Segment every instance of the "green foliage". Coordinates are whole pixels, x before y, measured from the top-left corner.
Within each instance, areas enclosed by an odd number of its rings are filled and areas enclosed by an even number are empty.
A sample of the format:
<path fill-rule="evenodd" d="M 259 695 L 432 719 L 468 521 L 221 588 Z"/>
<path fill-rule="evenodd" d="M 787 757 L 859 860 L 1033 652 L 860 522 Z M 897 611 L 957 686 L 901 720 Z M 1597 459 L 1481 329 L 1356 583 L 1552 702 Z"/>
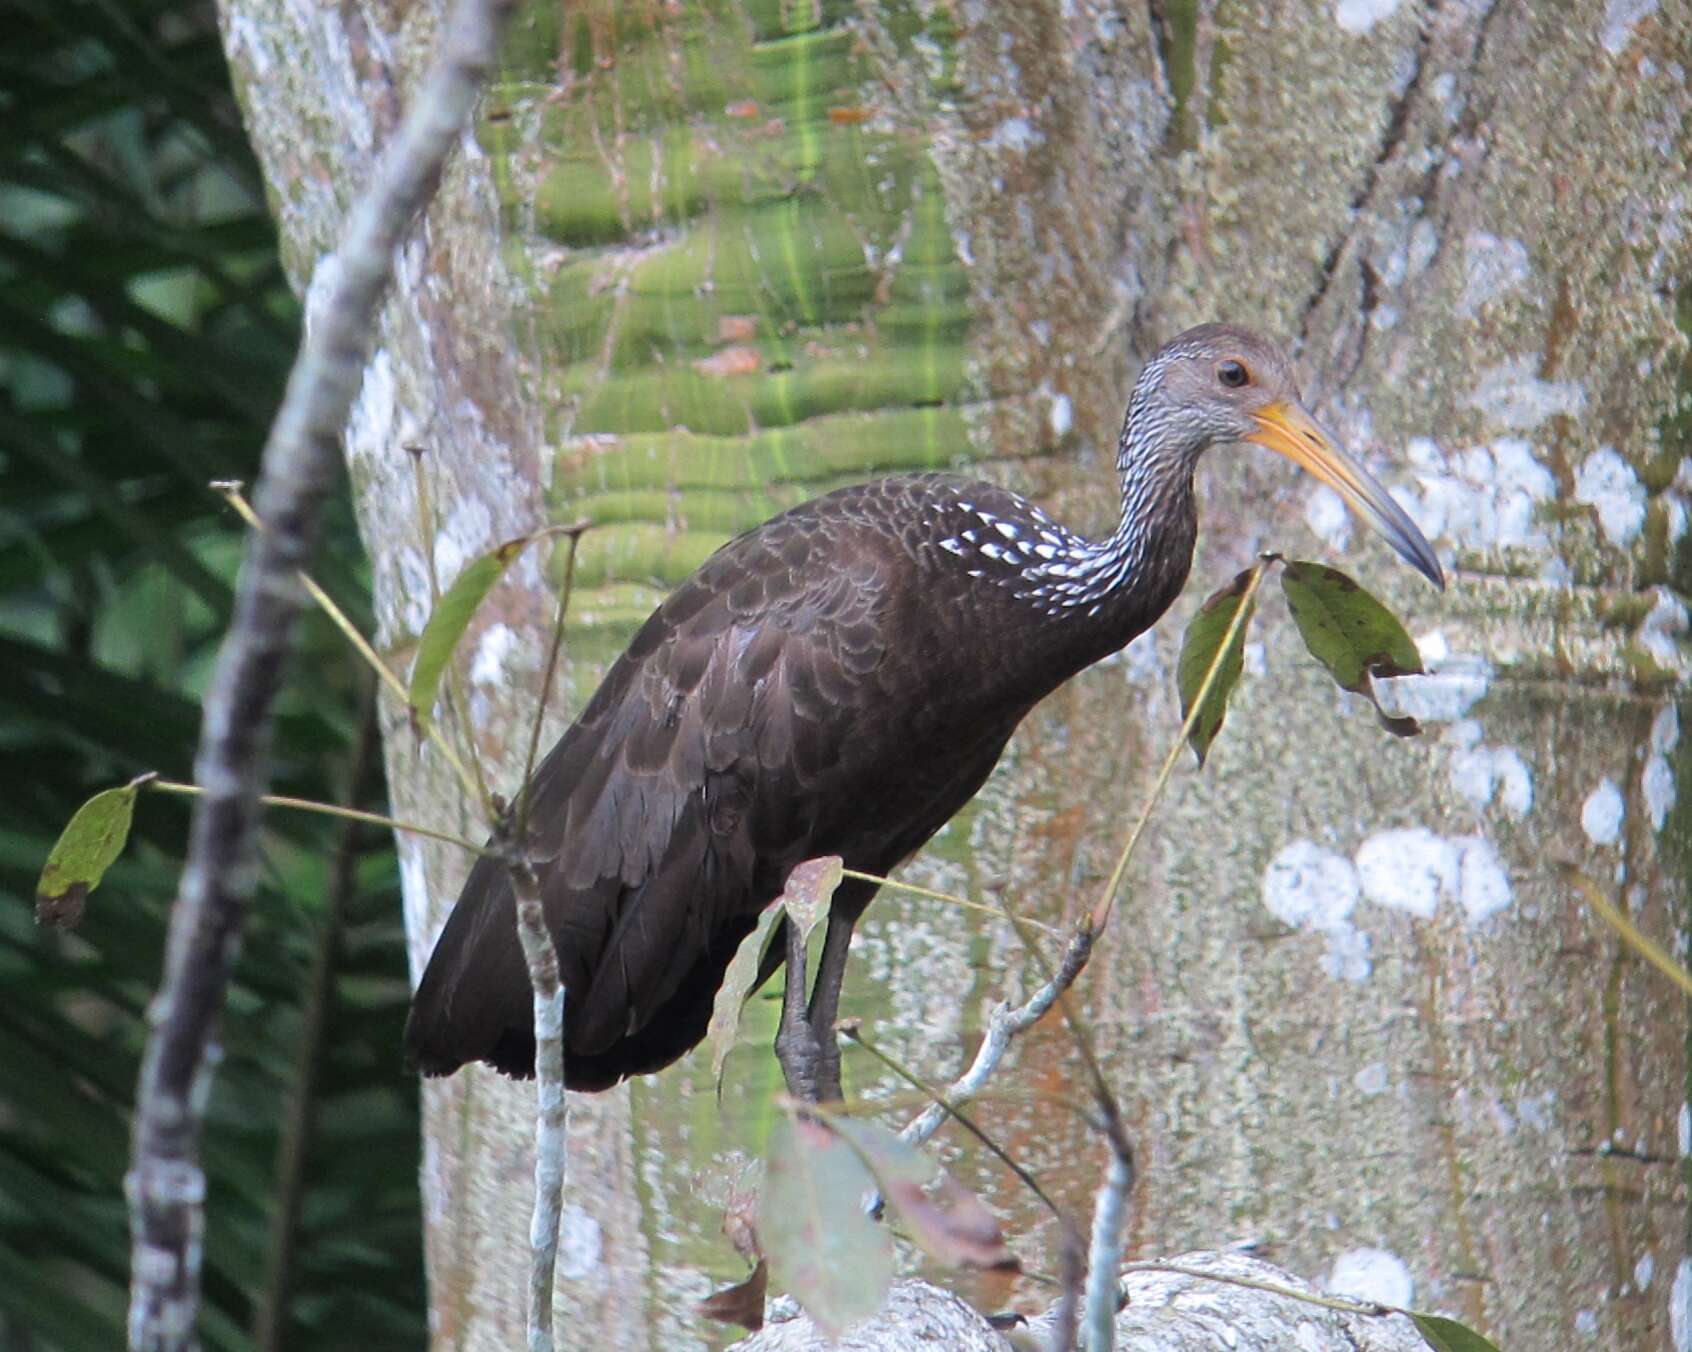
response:
<path fill-rule="evenodd" d="M 1184 720 L 1189 714 L 1225 641 L 1228 645 L 1188 738 L 1201 766 L 1225 719 L 1227 702 L 1242 673 L 1245 634 L 1255 602 L 1248 597 L 1255 568 L 1241 571 L 1231 582 L 1208 597 L 1185 632 L 1177 666 L 1177 683 Z M 1236 625 L 1234 620 L 1243 605 L 1247 607 L 1245 617 Z"/>
<path fill-rule="evenodd" d="M 10 8 L 0 106 L 0 686 L 0 1258 L 0 1345 L 72 1350 L 122 1346 L 129 1257 L 122 1184 L 145 1009 L 162 967 L 163 929 L 186 833 L 187 806 L 155 794 L 137 803 L 129 846 L 107 872 L 101 901 L 73 936 L 34 924 L 30 896 L 59 831 L 93 792 L 153 770 L 189 779 L 202 691 L 228 611 L 243 534 L 206 481 L 252 475 L 295 342 L 298 309 L 284 282 L 257 172 L 238 127 L 210 5 L 182 0 L 63 2 Z M 269 1343 L 307 1347 L 421 1346 L 425 1336 L 416 1174 L 418 1110 L 397 1054 L 407 995 L 391 846 L 380 833 L 274 813 L 266 819 L 264 869 L 221 1038 L 224 1052 L 203 1148 L 210 1186 L 202 1341 L 209 1350 L 253 1346 L 257 1312 L 288 1272 Z M 363 673 L 326 622 L 310 621 L 282 704 L 275 756 L 278 791 L 382 806 L 372 775 L 358 773 Z M 316 573 L 345 601 L 367 592 L 349 514 L 339 506 Z M 301 1188 L 284 1196 L 278 1185 L 284 1141 L 297 1143 Z M 332 998 L 313 1006 L 309 976 L 323 961 Z M 354 886 L 336 887 L 338 862 Z"/>
<path fill-rule="evenodd" d="M 430 723 L 439 685 L 452 656 L 479 607 L 510 566 L 536 536 L 527 535 L 507 541 L 466 564 L 432 610 L 420 639 L 408 692 L 412 716 L 421 729 Z"/>
<path fill-rule="evenodd" d="M 1297 627 L 1307 646 L 1343 689 L 1365 696 L 1374 704 L 1382 727 L 1398 736 L 1410 736 L 1421 731 L 1414 718 L 1389 716 L 1381 709 L 1371 679 L 1421 674 L 1424 669 L 1417 648 L 1397 618 L 1359 584 L 1338 570 L 1304 561 L 1286 564 L 1281 582 Z"/>
<path fill-rule="evenodd" d="M 1414 1312 L 1406 1312 L 1427 1345 L 1436 1352 L 1498 1352 L 1496 1346 L 1489 1340 L 1460 1323 L 1445 1317 Z"/>
<path fill-rule="evenodd" d="M 127 785 L 102 791 L 80 806 L 53 847 L 37 884 L 37 919 L 72 929 L 80 921 L 86 896 L 96 887 L 122 852 L 130 834 L 136 798 L 142 779 L 138 778 Z"/>

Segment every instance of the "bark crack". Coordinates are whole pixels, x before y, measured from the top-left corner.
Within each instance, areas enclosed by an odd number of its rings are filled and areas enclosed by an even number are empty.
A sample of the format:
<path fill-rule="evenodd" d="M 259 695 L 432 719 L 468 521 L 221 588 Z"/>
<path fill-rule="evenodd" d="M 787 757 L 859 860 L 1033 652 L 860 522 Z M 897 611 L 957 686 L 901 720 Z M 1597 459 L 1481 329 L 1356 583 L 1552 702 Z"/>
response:
<path fill-rule="evenodd" d="M 1434 21 L 1439 9 L 1439 0 L 1431 0 L 1419 30 L 1410 74 L 1402 90 L 1393 98 L 1377 150 L 1349 204 L 1349 224 L 1323 258 L 1318 283 L 1303 310 L 1300 326 L 1300 336 L 1308 339 L 1311 322 L 1332 288 L 1342 261 L 1361 232 L 1385 168 L 1401 148 L 1406 138 L 1413 109 L 1420 95 L 1429 61 Z"/>

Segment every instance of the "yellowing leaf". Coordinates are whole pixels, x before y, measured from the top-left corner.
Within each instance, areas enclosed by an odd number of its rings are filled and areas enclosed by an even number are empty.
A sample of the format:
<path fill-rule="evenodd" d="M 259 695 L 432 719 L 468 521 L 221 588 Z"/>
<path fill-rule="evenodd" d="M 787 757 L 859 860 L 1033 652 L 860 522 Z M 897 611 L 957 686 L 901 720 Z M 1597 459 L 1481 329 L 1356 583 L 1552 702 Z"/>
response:
<path fill-rule="evenodd" d="M 1364 696 L 1373 703 L 1382 726 L 1397 736 L 1416 735 L 1421 730 L 1413 718 L 1388 716 L 1380 705 L 1371 679 L 1420 674 L 1424 671 L 1418 650 L 1398 619 L 1379 601 L 1352 579 L 1335 569 L 1308 562 L 1292 562 L 1284 568 L 1281 582 L 1297 627 L 1309 651 L 1323 664 L 1341 688 Z"/>
<path fill-rule="evenodd" d="M 711 1051 L 712 1075 L 720 1096 L 726 1058 L 736 1042 L 743 1009 L 752 992 L 763 953 L 774 925 L 784 914 L 781 905 L 773 903 L 760 914 L 754 929 L 738 947 L 725 973 L 724 979 L 715 996 L 706 1035 Z"/>
<path fill-rule="evenodd" d="M 437 603 L 426 624 L 419 643 L 407 697 L 415 720 L 420 729 L 430 722 L 441 677 L 477 610 L 514 560 L 537 536 L 531 535 L 511 539 L 466 565 Z"/>
<path fill-rule="evenodd" d="M 863 1199 L 876 1185 L 856 1151 L 831 1129 L 813 1120 L 782 1114 L 772 1128 L 758 1221 L 759 1237 L 777 1287 L 790 1292 L 824 1333 L 835 1338 L 851 1325 L 876 1313 L 883 1305 L 892 1279 L 892 1246 L 889 1231 L 864 1212 Z"/>
<path fill-rule="evenodd" d="M 1245 600 L 1255 569 L 1247 569 L 1207 599 L 1185 632 L 1177 666 L 1177 682 L 1184 720 L 1190 712 L 1233 621 Z M 1188 738 L 1201 766 L 1225 718 L 1227 702 L 1243 671 L 1243 651 L 1250 610 L 1221 655 L 1219 667 Z"/>
<path fill-rule="evenodd" d="M 1499 1352 L 1494 1343 L 1457 1321 L 1441 1316 L 1405 1311 L 1428 1346 L 1438 1352 Z"/>
<path fill-rule="evenodd" d="M 781 899 L 784 910 L 791 920 L 799 926 L 801 939 L 807 941 L 815 928 L 827 918 L 833 895 L 843 879 L 843 860 L 838 856 L 826 856 L 798 863 L 789 873 Z"/>
<path fill-rule="evenodd" d="M 144 775 L 124 786 L 99 792 L 80 807 L 64 829 L 46 861 L 37 886 L 36 913 L 38 922 L 64 929 L 74 928 L 81 920 L 86 899 L 124 849 L 131 827 L 135 800 L 140 787 L 154 776 Z"/>

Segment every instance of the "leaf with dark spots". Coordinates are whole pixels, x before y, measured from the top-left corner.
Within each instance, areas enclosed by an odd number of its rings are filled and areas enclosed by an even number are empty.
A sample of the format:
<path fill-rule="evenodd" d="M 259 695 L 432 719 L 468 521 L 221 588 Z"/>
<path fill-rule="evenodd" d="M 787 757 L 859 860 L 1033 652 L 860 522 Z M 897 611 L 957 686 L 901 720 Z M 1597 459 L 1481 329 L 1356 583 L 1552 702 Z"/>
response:
<path fill-rule="evenodd" d="M 1384 729 L 1397 736 L 1418 735 L 1420 726 L 1412 717 L 1388 715 L 1381 707 L 1372 679 L 1423 674 L 1424 668 L 1417 648 L 1399 620 L 1376 598 L 1340 571 L 1310 562 L 1291 562 L 1282 571 L 1282 585 L 1296 625 L 1309 651 L 1320 661 L 1340 687 L 1370 700 Z"/>
<path fill-rule="evenodd" d="M 528 535 L 509 540 L 466 565 L 436 604 L 420 638 L 408 692 L 411 716 L 420 733 L 429 725 L 440 681 L 452 656 L 478 609 L 510 565 L 537 536 Z"/>
<path fill-rule="evenodd" d="M 751 1274 L 742 1282 L 715 1292 L 697 1303 L 696 1310 L 701 1315 L 716 1322 L 736 1324 L 754 1332 L 762 1328 L 764 1321 L 764 1307 L 768 1276 L 767 1260 L 760 1259 Z"/>
<path fill-rule="evenodd" d="M 82 919 L 86 900 L 124 849 L 130 833 L 135 801 L 140 787 L 155 776 L 147 774 L 121 787 L 101 791 L 85 802 L 73 815 L 49 854 L 35 889 L 37 922 L 63 929 L 75 928 Z"/>
<path fill-rule="evenodd" d="M 952 1267 L 968 1267 L 1007 1272 L 1020 1271 L 1020 1263 L 1007 1247 L 998 1222 L 982 1201 L 939 1165 L 896 1134 L 875 1123 L 843 1117 L 833 1117 L 830 1124 L 857 1150 L 879 1185 L 883 1197 L 906 1226 L 912 1239 L 936 1260 Z"/>
<path fill-rule="evenodd" d="M 1428 1346 L 1436 1352 L 1499 1352 L 1495 1344 L 1461 1323 L 1445 1317 L 1409 1311 L 1404 1311 Z"/>
<path fill-rule="evenodd" d="M 1247 569 L 1207 598 L 1185 632 L 1176 668 L 1183 720 L 1189 715 L 1212 664 L 1216 662 L 1229 629 L 1245 600 L 1255 569 Z M 1194 724 L 1189 739 L 1201 767 L 1225 719 L 1228 700 L 1242 673 L 1245 634 L 1250 621 L 1250 611 L 1236 628 Z"/>
<path fill-rule="evenodd" d="M 862 1202 L 876 1183 L 857 1152 L 841 1137 L 820 1122 L 783 1113 L 772 1127 L 757 1227 L 774 1283 L 792 1294 L 824 1333 L 835 1338 L 851 1325 L 876 1313 L 884 1302 L 893 1275 L 892 1248 L 890 1232 L 867 1215 Z"/>
<path fill-rule="evenodd" d="M 726 1059 L 735 1044 L 744 1007 L 750 996 L 760 963 L 760 959 L 775 923 L 785 914 L 779 904 L 771 903 L 760 915 L 754 929 L 737 948 L 714 999 L 706 1035 L 711 1051 L 712 1076 L 720 1098 Z"/>

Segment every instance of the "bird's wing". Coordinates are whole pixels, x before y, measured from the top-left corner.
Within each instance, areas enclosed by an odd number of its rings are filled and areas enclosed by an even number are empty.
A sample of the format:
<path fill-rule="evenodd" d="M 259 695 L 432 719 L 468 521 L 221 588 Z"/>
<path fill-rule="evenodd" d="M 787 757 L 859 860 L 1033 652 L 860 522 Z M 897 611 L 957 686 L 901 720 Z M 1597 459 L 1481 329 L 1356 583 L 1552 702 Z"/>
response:
<path fill-rule="evenodd" d="M 636 635 L 581 715 L 537 770 L 530 791 L 543 900 L 570 995 L 566 1038 L 572 1057 L 614 1057 L 620 1041 L 639 1036 L 681 991 L 699 1028 L 667 1060 L 696 1041 L 732 948 L 808 848 L 810 789 L 839 759 L 885 653 L 880 620 L 892 581 L 890 566 L 839 523 L 790 514 L 728 544 L 669 596 Z M 418 990 L 407 1051 L 423 1069 L 448 1070 L 472 1058 L 499 1061 L 489 1050 L 531 1026 L 526 973 L 515 934 L 509 877 L 498 862 L 484 858 L 474 867 Z M 520 1063 L 526 1050 L 520 1045 L 505 1059 Z"/>

